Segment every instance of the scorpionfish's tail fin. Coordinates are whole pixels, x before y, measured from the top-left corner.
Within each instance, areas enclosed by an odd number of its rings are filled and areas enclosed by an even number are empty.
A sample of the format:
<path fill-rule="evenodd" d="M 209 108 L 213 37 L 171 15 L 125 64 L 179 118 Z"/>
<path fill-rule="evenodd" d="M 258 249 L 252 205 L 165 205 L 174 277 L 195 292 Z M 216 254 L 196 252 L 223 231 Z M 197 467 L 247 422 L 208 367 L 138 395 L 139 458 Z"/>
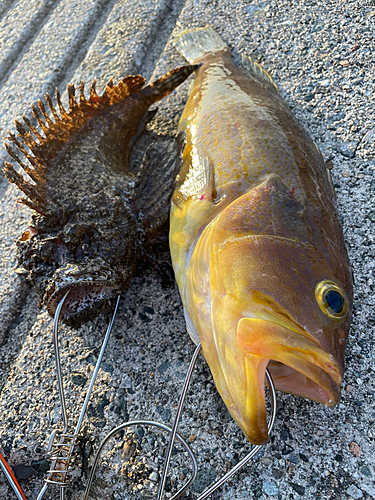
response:
<path fill-rule="evenodd" d="M 174 90 L 188 78 L 195 70 L 199 68 L 199 65 L 186 65 L 174 69 L 142 89 L 141 94 L 145 96 L 148 107 L 149 106 L 170 94 Z"/>

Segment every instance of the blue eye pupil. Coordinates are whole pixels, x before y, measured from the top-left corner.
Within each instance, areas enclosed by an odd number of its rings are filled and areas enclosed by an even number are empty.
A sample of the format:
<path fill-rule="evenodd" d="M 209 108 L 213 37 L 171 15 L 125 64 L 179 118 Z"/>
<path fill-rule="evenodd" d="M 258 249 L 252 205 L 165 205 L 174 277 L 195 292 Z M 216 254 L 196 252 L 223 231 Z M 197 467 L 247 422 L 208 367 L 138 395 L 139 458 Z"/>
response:
<path fill-rule="evenodd" d="M 340 293 L 335 290 L 330 290 L 332 291 L 327 292 L 325 296 L 325 300 L 330 309 L 335 313 L 339 314 L 343 311 L 344 305 L 344 298 Z"/>

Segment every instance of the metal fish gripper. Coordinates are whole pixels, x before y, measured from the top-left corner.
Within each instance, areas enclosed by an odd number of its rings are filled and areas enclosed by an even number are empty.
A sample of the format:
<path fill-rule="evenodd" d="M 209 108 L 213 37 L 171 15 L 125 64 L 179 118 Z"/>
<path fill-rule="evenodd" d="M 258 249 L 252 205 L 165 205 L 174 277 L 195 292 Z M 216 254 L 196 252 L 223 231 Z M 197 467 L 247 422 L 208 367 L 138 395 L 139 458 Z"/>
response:
<path fill-rule="evenodd" d="M 83 499 L 88 500 L 96 469 L 98 465 L 102 451 L 107 442 L 118 433 L 131 426 L 143 425 L 154 427 L 164 430 L 170 433 L 170 438 L 165 459 L 158 493 L 157 500 L 163 500 L 165 496 L 165 489 L 168 472 L 173 449 L 176 438 L 187 452 L 191 460 L 192 468 L 191 476 L 184 486 L 169 498 L 169 500 L 177 500 L 194 482 L 198 472 L 197 461 L 189 445 L 177 432 L 178 425 L 181 415 L 185 398 L 193 372 L 194 367 L 201 349 L 201 344 L 199 343 L 194 351 L 184 383 L 172 429 L 161 423 L 148 420 L 137 420 L 124 423 L 115 428 L 104 438 L 97 451 Z M 212 484 L 198 497 L 194 500 L 205 500 L 213 493 L 222 486 L 257 454 L 264 445 L 255 445 L 250 452 L 224 475 L 218 480 Z M 271 414 L 268 423 L 268 432 L 270 433 L 275 422 L 277 406 L 276 403 L 276 391 L 272 379 L 268 370 L 266 370 L 266 375 L 269 386 L 271 402 Z"/>
<path fill-rule="evenodd" d="M 50 438 L 47 450 L 49 459 L 51 463 L 51 467 L 45 480 L 45 484 L 39 494 L 36 500 L 41 500 L 49 485 L 55 485 L 60 487 L 60 499 L 64 500 L 64 488 L 70 484 L 70 480 L 69 473 L 73 470 L 72 463 L 74 452 L 74 448 L 76 444 L 92 391 L 110 335 L 117 312 L 120 296 L 118 296 L 114 311 L 106 332 L 101 349 L 87 393 L 75 428 L 72 434 L 68 433 L 69 425 L 66 406 L 63 380 L 61 371 L 59 346 L 58 337 L 58 324 L 61 310 L 65 300 L 69 293 L 69 290 L 59 303 L 55 314 L 53 328 L 53 339 L 56 371 L 63 423 L 63 430 L 53 430 Z"/>
<path fill-rule="evenodd" d="M 63 429 L 53 431 L 50 437 L 47 451 L 51 465 L 46 477 L 45 483 L 36 500 L 41 500 L 50 484 L 59 487 L 60 500 L 66 500 L 65 490 L 71 483 L 70 474 L 73 469 L 74 450 L 94 385 L 109 338 L 117 312 L 120 298 L 119 296 L 103 342 L 97 362 L 77 423 L 73 432 L 69 433 L 69 424 L 66 407 L 63 380 L 61 371 L 58 332 L 58 323 L 62 307 L 69 292 L 67 292 L 60 302 L 56 310 L 53 327 L 53 339 L 56 371 L 63 422 Z M 160 483 L 156 500 L 163 500 L 165 496 L 165 488 L 172 454 L 176 440 L 180 443 L 190 458 L 192 469 L 190 477 L 184 485 L 173 495 L 169 496 L 169 500 L 176 500 L 182 496 L 195 481 L 198 471 L 197 461 L 194 454 L 186 440 L 177 432 L 178 424 L 182 413 L 185 397 L 187 393 L 196 362 L 201 350 L 200 342 L 195 348 L 185 379 L 172 428 L 162 423 L 149 420 L 135 420 L 126 422 L 118 426 L 108 433 L 101 443 L 96 453 L 86 488 L 82 500 L 89 500 L 96 471 L 105 445 L 117 434 L 129 427 L 141 425 L 151 427 L 155 427 L 170 434 L 170 437 L 162 471 Z M 264 445 L 255 445 L 251 451 L 217 481 L 213 483 L 201 494 L 194 500 L 204 500 L 222 486 L 255 456 Z M 0 465 L 18 500 L 27 500 L 5 459 L 0 454 Z M 266 369 L 266 377 L 268 381 L 271 405 L 271 412 L 268 422 L 268 433 L 270 433 L 274 425 L 276 416 L 276 392 L 270 373 Z"/>

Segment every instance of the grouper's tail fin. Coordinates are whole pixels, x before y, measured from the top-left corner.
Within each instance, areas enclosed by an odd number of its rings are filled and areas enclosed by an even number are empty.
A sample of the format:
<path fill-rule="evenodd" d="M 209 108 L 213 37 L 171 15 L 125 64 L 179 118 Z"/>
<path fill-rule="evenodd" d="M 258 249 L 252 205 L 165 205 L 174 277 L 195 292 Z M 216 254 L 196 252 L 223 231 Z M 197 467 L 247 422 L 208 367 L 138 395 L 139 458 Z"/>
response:
<path fill-rule="evenodd" d="M 185 59 L 191 63 L 199 62 L 199 59 L 209 53 L 213 53 L 224 50 L 229 50 L 229 48 L 214 29 L 209 26 L 202 28 L 195 28 L 186 30 L 180 33 L 172 42 L 177 50 Z M 261 82 L 270 86 L 273 90 L 278 88 L 272 78 L 266 70 L 249 56 L 242 55 L 241 66 L 244 71 L 251 77 Z"/>
<path fill-rule="evenodd" d="M 212 27 L 206 26 L 207 27 L 189 29 L 182 32 L 172 41 L 177 50 L 185 59 L 191 63 L 193 63 L 198 59 L 208 53 L 221 51 L 226 49 L 230 50 L 226 44 Z"/>

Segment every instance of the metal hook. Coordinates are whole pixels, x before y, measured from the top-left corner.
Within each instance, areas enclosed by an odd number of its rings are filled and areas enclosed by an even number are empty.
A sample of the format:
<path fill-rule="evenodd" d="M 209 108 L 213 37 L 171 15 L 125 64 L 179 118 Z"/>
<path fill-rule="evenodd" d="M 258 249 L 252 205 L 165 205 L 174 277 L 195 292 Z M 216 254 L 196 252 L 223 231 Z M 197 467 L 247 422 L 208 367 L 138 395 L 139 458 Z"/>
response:
<path fill-rule="evenodd" d="M 265 445 L 256 445 L 245 457 L 221 478 L 215 483 L 208 488 L 203 494 L 199 496 L 196 500 L 204 500 L 207 498 L 215 491 L 226 482 L 235 474 L 253 457 L 257 454 L 257 452 Z M 272 412 L 270 420 L 268 424 L 268 434 L 272 429 L 275 421 L 277 408 L 276 405 L 276 393 L 274 385 L 270 374 L 267 368 L 266 370 L 266 375 L 270 390 L 271 400 Z"/>
<path fill-rule="evenodd" d="M 48 448 L 51 452 L 51 469 L 43 487 L 36 500 L 41 500 L 50 483 L 60 486 L 60 500 L 64 500 L 64 487 L 68 485 L 67 476 L 70 470 L 70 462 L 95 381 L 99 369 L 115 318 L 119 304 L 120 296 L 118 296 L 114 312 L 106 333 L 98 359 L 75 430 L 73 434 L 67 434 L 68 421 L 60 362 L 60 357 L 58 341 L 58 326 L 59 318 L 63 304 L 69 292 L 67 292 L 60 302 L 56 310 L 53 329 L 53 335 L 56 369 L 62 413 L 64 427 L 62 431 L 54 431 L 50 438 Z M 192 357 L 182 390 L 174 422 L 172 428 L 158 422 L 143 420 L 132 421 L 122 424 L 111 431 L 101 443 L 97 452 L 85 492 L 83 500 L 88 500 L 93 480 L 103 448 L 112 437 L 125 428 L 135 425 L 145 425 L 157 427 L 171 433 L 162 473 L 157 500 L 163 500 L 166 481 L 175 439 L 179 441 L 187 452 L 192 462 L 192 474 L 189 480 L 169 500 L 177 500 L 189 487 L 194 481 L 198 472 L 196 459 L 187 442 L 177 433 L 177 429 L 186 395 L 192 375 L 195 364 L 201 349 L 201 344 L 198 344 Z M 263 446 L 258 444 L 235 466 L 199 496 L 196 500 L 205 500 L 215 491 L 224 484 L 246 464 Z M 0 454 L 0 466 L 19 500 L 27 500 L 4 458 Z M 276 416 L 276 391 L 270 373 L 266 369 L 266 375 L 270 390 L 272 411 L 268 426 L 268 433 L 272 430 Z M 60 443 L 55 443 L 56 435 L 60 438 Z"/>
<path fill-rule="evenodd" d="M 157 427 L 166 431 L 172 434 L 172 429 L 162 423 L 145 420 L 128 421 L 120 425 L 111 431 L 104 439 L 101 443 L 95 456 L 94 463 L 90 473 L 89 480 L 84 495 L 83 500 L 88 500 L 94 477 L 100 458 L 102 452 L 104 447 L 113 436 L 125 428 L 135 425 L 144 425 Z M 194 481 L 198 471 L 196 459 L 187 442 L 177 433 L 175 433 L 175 437 L 183 446 L 189 455 L 193 465 L 193 470 L 191 478 L 188 481 L 170 500 L 175 500 L 182 495 L 182 494 Z"/>
<path fill-rule="evenodd" d="M 201 343 L 199 343 L 196 348 L 192 357 L 186 377 L 184 383 L 178 406 L 176 415 L 172 429 L 169 443 L 164 465 L 157 500 L 161 500 L 164 493 L 165 486 L 166 480 L 174 443 L 177 432 L 177 429 L 180 418 L 181 413 L 186 394 L 191 378 L 194 367 L 200 351 L 201 351 Z"/>
<path fill-rule="evenodd" d="M 157 500 L 163 499 L 167 475 L 173 448 L 176 437 L 184 447 L 188 453 L 192 461 L 193 469 L 192 475 L 188 482 L 176 493 L 172 496 L 170 500 L 177 500 L 195 480 L 197 473 L 197 463 L 193 453 L 184 439 L 177 433 L 177 429 L 181 414 L 184 401 L 191 378 L 194 367 L 202 345 L 199 343 L 196 348 L 192 357 L 181 394 L 177 410 L 172 429 L 160 423 L 145 420 L 133 421 L 122 424 L 109 433 L 104 439 L 100 445 L 95 457 L 83 500 L 88 500 L 94 476 L 103 448 L 112 437 L 118 432 L 132 425 L 146 425 L 155 426 L 163 429 L 170 433 L 170 439 L 164 464 Z M 250 459 L 256 455 L 263 445 L 256 445 L 242 460 L 216 482 L 211 485 L 204 493 L 195 500 L 204 500 L 225 483 L 245 465 Z M 270 391 L 272 411 L 270 419 L 268 423 L 268 434 L 272 430 L 276 416 L 276 391 L 270 374 L 267 368 L 266 375 Z"/>

